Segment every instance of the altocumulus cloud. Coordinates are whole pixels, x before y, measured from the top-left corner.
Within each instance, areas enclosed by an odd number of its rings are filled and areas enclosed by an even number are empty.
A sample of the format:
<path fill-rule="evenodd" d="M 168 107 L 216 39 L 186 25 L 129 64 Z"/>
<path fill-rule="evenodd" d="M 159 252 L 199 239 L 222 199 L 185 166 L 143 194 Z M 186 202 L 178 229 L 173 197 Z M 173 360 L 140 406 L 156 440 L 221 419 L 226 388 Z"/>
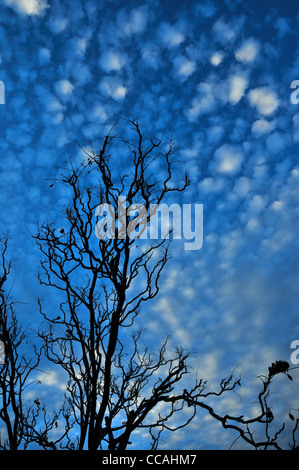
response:
<path fill-rule="evenodd" d="M 249 63 L 253 61 L 256 57 L 260 49 L 259 44 L 255 39 L 251 38 L 244 42 L 236 52 L 235 55 L 236 59 L 240 62 Z"/>
<path fill-rule="evenodd" d="M 244 2 L 222 1 L 159 2 L 151 0 L 141 7 L 139 2 L 76 0 L 70 2 L 38 0 L 1 0 L 0 43 L 6 45 L 1 52 L 1 80 L 5 81 L 8 106 L 1 108 L 1 153 L 1 219 L 3 231 L 10 230 L 16 241 L 13 254 L 20 259 L 21 274 L 16 281 L 18 300 L 30 303 L 30 316 L 40 319 L 34 302 L 39 293 L 28 274 L 34 271 L 38 261 L 26 229 L 33 231 L 37 218 L 55 220 L 62 206 L 69 203 L 68 197 L 58 185 L 48 189 L 48 178 L 56 178 L 58 170 L 70 154 L 76 160 L 81 154 L 73 144 L 74 138 L 85 148 L 111 129 L 116 114 L 128 117 L 133 110 L 146 132 L 158 137 L 164 132 L 171 134 L 178 145 L 177 156 L 189 170 L 193 181 L 187 196 L 204 205 L 204 244 L 199 252 L 186 255 L 176 240 L 172 245 L 174 263 L 161 283 L 161 295 L 150 311 L 144 311 L 141 328 L 147 327 L 154 346 L 169 333 L 173 333 L 174 340 L 202 354 L 193 361 L 201 377 L 221 378 L 237 364 L 251 376 L 262 372 L 272 361 L 288 354 L 290 341 L 299 334 L 297 313 L 298 297 L 298 237 L 299 171 L 294 146 L 299 140 L 299 108 L 290 104 L 289 83 L 298 77 L 297 18 L 287 12 L 287 2 L 250 1 L 253 17 Z M 224 435 L 205 429 L 200 435 L 195 421 L 191 433 L 182 431 L 182 448 L 226 446 Z M 58 389 L 62 379 L 46 368 L 48 375 L 42 377 L 48 391 Z M 15 23 L 28 17 L 15 34 Z M 158 158 L 155 170 L 160 171 Z M 173 443 L 171 435 L 167 445 Z"/>
<path fill-rule="evenodd" d="M 100 59 L 100 65 L 102 69 L 106 72 L 118 71 L 119 70 L 123 67 L 126 61 L 125 55 L 116 50 L 110 49 L 111 50 L 104 51 Z"/>
<path fill-rule="evenodd" d="M 234 104 L 238 103 L 243 96 L 245 91 L 247 87 L 248 82 L 247 78 L 242 75 L 236 75 L 232 76 L 229 81 L 229 101 L 233 104 Z"/>
<path fill-rule="evenodd" d="M 68 95 L 72 94 L 72 93 L 74 89 L 74 85 L 67 79 L 63 79 L 55 83 L 55 89 L 58 95 L 59 95 L 62 97 L 68 96 Z"/>
<path fill-rule="evenodd" d="M 3 0 L 4 4 L 12 8 L 19 13 L 29 15 L 35 15 L 39 16 L 42 15 L 49 6 L 45 0 Z"/>
<path fill-rule="evenodd" d="M 243 157 L 242 153 L 237 146 L 229 145 L 230 144 L 225 144 L 216 150 L 214 155 L 215 159 L 213 163 L 215 163 L 214 168 L 219 172 L 225 174 L 231 175 L 237 173 L 240 169 L 242 163 Z"/>
<path fill-rule="evenodd" d="M 256 107 L 259 113 L 265 115 L 269 115 L 273 113 L 277 109 L 279 105 L 279 101 L 277 96 L 275 92 L 268 87 L 260 87 L 262 88 L 257 88 L 250 90 L 248 96 L 250 104 Z"/>

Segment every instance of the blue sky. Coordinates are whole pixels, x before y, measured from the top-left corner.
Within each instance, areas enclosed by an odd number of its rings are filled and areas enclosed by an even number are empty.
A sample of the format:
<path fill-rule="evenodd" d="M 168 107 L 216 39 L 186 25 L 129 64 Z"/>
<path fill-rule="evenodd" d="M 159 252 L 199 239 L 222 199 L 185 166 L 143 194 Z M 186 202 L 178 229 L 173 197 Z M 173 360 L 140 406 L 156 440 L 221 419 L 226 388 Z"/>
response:
<path fill-rule="evenodd" d="M 266 371 L 272 361 L 291 358 L 290 342 L 299 338 L 298 310 L 298 219 L 299 185 L 298 145 L 299 139 L 299 105 L 291 103 L 291 82 L 299 78 L 299 53 L 298 40 L 299 6 L 297 0 L 273 1 L 146 1 L 73 0 L 69 2 L 45 0 L 0 0 L 0 78 L 5 86 L 5 105 L 0 105 L 1 233 L 9 231 L 12 243 L 11 252 L 17 259 L 14 273 L 15 281 L 12 293 L 16 299 L 27 303 L 22 312 L 25 322 L 38 322 L 36 298 L 41 292 L 35 278 L 39 256 L 29 232 L 35 230 L 37 219 L 55 219 L 58 210 L 68 201 L 59 187 L 53 192 L 47 180 L 57 176 L 58 169 L 70 157 L 79 160 L 83 156 L 75 141 L 86 147 L 109 130 L 117 114 L 127 117 L 133 112 L 145 131 L 154 135 L 173 135 L 180 157 L 190 172 L 191 183 L 185 201 L 204 204 L 204 242 L 201 250 L 186 252 L 179 240 L 172 243 L 172 258 L 164 275 L 160 293 L 141 320 L 147 327 L 146 339 L 150 344 L 170 333 L 174 343 L 199 352 L 191 363 L 199 375 L 216 383 L 236 366 L 246 385 L 238 397 L 230 396 L 220 406 L 224 410 L 231 406 L 242 407 L 257 385 L 255 375 Z M 168 437 L 163 446 L 175 448 L 224 448 L 231 442 L 231 435 L 225 434 L 204 415 L 193 422 L 189 429 Z M 63 387 L 62 377 L 48 365 L 42 390 L 44 396 L 58 397 Z M 284 381 L 275 395 L 281 401 L 282 393 L 294 407 L 296 402 Z"/>

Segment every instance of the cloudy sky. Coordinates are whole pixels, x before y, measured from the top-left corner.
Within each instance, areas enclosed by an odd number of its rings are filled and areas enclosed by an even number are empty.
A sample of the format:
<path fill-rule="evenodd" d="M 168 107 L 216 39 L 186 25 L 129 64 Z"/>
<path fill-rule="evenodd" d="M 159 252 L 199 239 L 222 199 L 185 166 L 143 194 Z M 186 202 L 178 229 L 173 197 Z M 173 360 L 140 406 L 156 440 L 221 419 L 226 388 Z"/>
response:
<path fill-rule="evenodd" d="M 291 101 L 291 82 L 299 78 L 299 53 L 298 40 L 299 6 L 297 0 L 254 0 L 247 2 L 236 0 L 191 0 L 184 2 L 173 0 L 126 1 L 118 0 L 0 0 L 0 79 L 5 85 L 5 104 L 0 105 L 1 233 L 10 232 L 15 265 L 13 294 L 16 299 L 28 303 L 23 312 L 25 322 L 37 320 L 36 296 L 41 292 L 34 278 L 40 257 L 29 233 L 36 229 L 36 219 L 55 219 L 57 207 L 67 201 L 61 192 L 53 192 L 48 182 L 69 157 L 78 158 L 82 156 L 75 140 L 86 147 L 110 129 L 116 114 L 128 117 L 133 110 L 143 129 L 153 135 L 172 134 L 181 159 L 189 170 L 192 183 L 185 196 L 191 202 L 204 205 L 204 241 L 201 250 L 186 252 L 179 241 L 172 241 L 172 258 L 164 275 L 160 294 L 142 320 L 148 328 L 146 335 L 148 343 L 171 333 L 173 343 L 199 352 L 192 362 L 199 375 L 215 383 L 237 366 L 246 386 L 236 400 L 240 409 L 256 385 L 255 375 L 265 372 L 272 361 L 291 358 L 290 342 L 299 338 L 298 307 L 299 256 L 298 240 L 299 167 L 297 159 L 299 136 L 299 105 Z M 188 448 L 222 448 L 232 441 L 231 435 L 226 435 L 203 414 L 191 426 L 192 433 L 185 431 L 168 437 L 163 447 Z M 49 367 L 43 387 L 44 396 L 61 391 L 62 383 L 58 374 Z M 236 399 L 230 397 L 221 406 L 224 411 Z M 289 391 L 285 381 L 276 397 Z"/>

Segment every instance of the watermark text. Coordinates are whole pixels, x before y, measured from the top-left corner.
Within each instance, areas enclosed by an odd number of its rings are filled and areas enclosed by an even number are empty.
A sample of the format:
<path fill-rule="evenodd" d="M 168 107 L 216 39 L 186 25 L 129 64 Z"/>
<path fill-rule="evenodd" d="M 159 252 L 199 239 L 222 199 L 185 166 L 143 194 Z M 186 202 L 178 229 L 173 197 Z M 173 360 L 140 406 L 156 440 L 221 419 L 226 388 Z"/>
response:
<path fill-rule="evenodd" d="M 0 81 L 0 105 L 3 104 L 5 104 L 5 87 L 3 81 Z"/>
<path fill-rule="evenodd" d="M 299 363 L 299 340 L 293 340 L 290 346 L 291 349 L 294 349 L 290 357 L 290 360 L 293 365 L 298 365 Z"/>
<path fill-rule="evenodd" d="M 203 241 L 203 204 L 183 204 L 182 207 L 178 204 L 150 204 L 148 208 L 141 204 L 134 203 L 127 207 L 127 203 L 126 196 L 119 196 L 117 211 L 112 205 L 105 203 L 98 205 L 95 212 L 96 217 L 98 218 L 95 229 L 95 233 L 98 239 L 124 239 L 128 236 L 131 240 L 139 239 L 143 240 L 150 239 L 168 239 L 171 233 L 173 239 L 185 239 L 184 246 L 185 250 L 198 250 L 202 247 Z"/>
<path fill-rule="evenodd" d="M 291 103 L 294 104 L 298 104 L 299 102 L 299 80 L 293 80 L 290 86 L 293 90 L 294 89 L 296 90 L 291 93 Z"/>

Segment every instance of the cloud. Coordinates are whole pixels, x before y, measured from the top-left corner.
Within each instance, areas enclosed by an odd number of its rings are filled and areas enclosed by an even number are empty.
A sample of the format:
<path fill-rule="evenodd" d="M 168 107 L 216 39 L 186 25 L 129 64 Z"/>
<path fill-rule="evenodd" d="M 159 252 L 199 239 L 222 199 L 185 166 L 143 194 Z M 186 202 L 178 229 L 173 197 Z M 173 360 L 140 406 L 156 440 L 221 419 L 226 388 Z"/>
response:
<path fill-rule="evenodd" d="M 104 77 L 101 81 L 99 85 L 99 89 L 105 96 L 113 98 L 115 100 L 121 100 L 125 98 L 127 92 L 127 88 L 124 86 L 122 82 L 117 79 L 113 77 Z"/>
<path fill-rule="evenodd" d="M 216 13 L 217 9 L 214 4 L 210 1 L 204 1 L 206 2 L 196 4 L 196 11 L 206 18 L 210 18 Z"/>
<path fill-rule="evenodd" d="M 62 97 L 68 96 L 68 95 L 72 94 L 74 87 L 72 83 L 68 80 L 67 79 L 63 79 L 55 83 L 55 89 L 58 94 Z"/>
<path fill-rule="evenodd" d="M 148 42 L 140 44 L 142 60 L 146 63 L 146 65 L 154 69 L 158 69 L 161 63 L 160 54 L 160 49 L 158 45 L 154 42 Z"/>
<path fill-rule="evenodd" d="M 73 67 L 71 73 L 73 81 L 80 85 L 84 85 L 91 80 L 92 76 L 89 67 L 86 63 L 81 62 L 77 62 Z"/>
<path fill-rule="evenodd" d="M 214 155 L 215 159 L 214 163 L 216 164 L 216 169 L 218 172 L 231 175 L 239 171 L 243 158 L 242 154 L 237 147 L 229 144 L 224 144 L 216 150 Z"/>
<path fill-rule="evenodd" d="M 256 40 L 251 38 L 251 39 L 246 40 L 236 52 L 235 55 L 236 59 L 240 62 L 248 63 L 253 61 L 256 57 L 259 51 L 259 44 Z"/>
<path fill-rule="evenodd" d="M 180 316 L 176 315 L 175 306 L 171 297 L 162 297 L 162 295 L 153 308 L 153 310 L 158 312 L 162 312 L 161 319 L 168 325 L 172 332 L 172 335 L 176 337 L 179 342 L 185 347 L 189 344 L 191 340 L 190 335 L 190 331 L 187 327 L 186 323 L 183 325 L 180 320 Z"/>
<path fill-rule="evenodd" d="M 279 105 L 279 101 L 277 97 L 276 93 L 267 87 L 263 87 L 259 88 L 256 88 L 250 91 L 248 95 L 249 100 L 250 104 L 256 107 L 259 113 L 266 115 L 270 115 L 276 110 Z"/>
<path fill-rule="evenodd" d="M 8 6 L 12 8 L 18 13 L 25 14 L 33 16 L 41 16 L 49 6 L 45 0 L 4 0 L 4 3 Z"/>
<path fill-rule="evenodd" d="M 20 258 L 21 274 L 17 273 L 18 296 L 21 301 L 34 300 L 38 292 L 23 274 L 38 268 L 38 259 L 27 253 L 36 250 L 25 240 L 27 226 L 34 232 L 36 218 L 56 219 L 58 208 L 70 202 L 62 187 L 58 192 L 48 191 L 47 179 L 54 177 L 66 156 L 72 153 L 77 160 L 80 151 L 72 151 L 74 137 L 86 148 L 89 137 L 93 140 L 109 131 L 115 114 L 126 116 L 132 111 L 148 133 L 160 137 L 164 131 L 173 134 L 180 150 L 178 160 L 183 159 L 193 181 L 183 198 L 204 203 L 204 245 L 199 253 L 182 254 L 179 241 L 172 243 L 174 271 L 166 271 L 156 310 L 145 311 L 138 321 L 151 331 L 153 343 L 161 336 L 173 334 L 175 341 L 204 354 L 203 372 L 222 379 L 223 368 L 238 365 L 255 374 L 268 365 L 256 360 L 266 350 L 279 354 L 290 337 L 299 333 L 295 312 L 298 301 L 298 265 L 296 254 L 299 194 L 299 171 L 293 146 L 299 139 L 299 114 L 295 106 L 285 106 L 283 116 L 278 115 L 280 100 L 289 101 L 289 85 L 296 77 L 296 46 L 294 33 L 288 34 L 287 22 L 291 32 L 296 31 L 296 17 L 278 21 L 275 8 L 268 17 L 267 28 L 255 28 L 259 18 L 252 18 L 241 1 L 223 1 L 220 9 L 215 0 L 191 1 L 190 8 L 182 9 L 178 2 L 172 2 L 170 11 L 155 0 L 140 8 L 136 0 L 131 3 L 132 8 L 117 0 L 65 2 L 42 0 L 30 4 L 51 5 L 42 24 L 38 16 L 25 17 L 33 25 L 19 29 L 15 35 L 12 24 L 18 20 L 12 9 L 31 2 L 5 1 L 14 7 L 2 8 L 3 24 L 0 28 L 0 43 L 8 45 L 1 51 L 2 73 L 9 106 L 4 107 L 2 151 L 2 227 L 10 231 L 17 241 L 13 255 Z M 226 446 L 212 434 L 208 425 L 201 447 Z M 51 395 L 62 380 L 51 374 L 42 377 Z M 183 448 L 192 448 L 199 434 L 184 432 Z M 295 57 L 291 68 L 285 53 L 294 50 Z M 266 284 L 270 274 L 277 271 L 277 282 Z M 154 162 L 157 176 L 162 171 L 158 156 Z M 281 321 L 285 311 L 289 311 L 288 321 Z M 286 86 L 285 90 L 277 88 L 282 81 Z"/>
<path fill-rule="evenodd" d="M 217 144 L 222 137 L 224 133 L 224 127 L 220 125 L 216 125 L 212 127 L 210 127 L 207 131 L 207 141 L 211 144 Z"/>
<path fill-rule="evenodd" d="M 108 118 L 108 114 L 106 110 L 103 105 L 99 104 L 98 104 L 96 105 L 95 105 L 91 113 L 91 119 L 94 120 L 99 121 L 102 123 L 106 122 Z"/>
<path fill-rule="evenodd" d="M 243 96 L 245 91 L 247 87 L 248 81 L 244 76 L 240 75 L 233 75 L 229 80 L 229 101 L 233 104 L 234 104 L 238 103 Z"/>
<path fill-rule="evenodd" d="M 292 28 L 289 19 L 280 17 L 281 18 L 278 18 L 274 24 L 275 30 L 276 28 L 278 32 L 278 36 L 280 39 L 287 34 L 291 33 L 292 32 Z"/>
<path fill-rule="evenodd" d="M 41 382 L 44 385 L 57 385 L 59 382 L 59 377 L 56 371 L 52 370 L 49 370 L 41 373 L 37 376 L 37 380 Z"/>
<path fill-rule="evenodd" d="M 210 83 L 205 83 L 203 82 L 198 85 L 197 89 L 198 95 L 192 99 L 191 105 L 187 111 L 188 118 L 191 122 L 197 119 L 198 116 L 210 112 L 214 109 L 216 102 L 214 94 L 214 86 Z"/>
<path fill-rule="evenodd" d="M 245 197 L 248 196 L 249 191 L 252 189 L 252 181 L 247 177 L 241 176 L 236 182 L 233 189 L 236 194 L 241 197 Z"/>
<path fill-rule="evenodd" d="M 43 65 L 49 61 L 51 57 L 51 53 L 49 49 L 44 47 L 41 47 L 38 52 L 38 56 L 42 65 Z"/>
<path fill-rule="evenodd" d="M 125 63 L 126 59 L 125 55 L 115 50 L 110 49 L 110 50 L 103 52 L 100 59 L 100 65 L 103 70 L 108 73 L 113 71 L 117 71 L 121 69 Z"/>
<path fill-rule="evenodd" d="M 64 31 L 68 25 L 70 23 L 69 22 L 68 18 L 64 17 L 54 17 L 56 18 L 51 18 L 48 24 L 48 26 L 51 32 L 56 35 Z"/>
<path fill-rule="evenodd" d="M 212 65 L 217 66 L 223 61 L 223 53 L 220 51 L 218 51 L 214 53 L 211 58 L 210 61 Z"/>
<path fill-rule="evenodd" d="M 261 213 L 266 206 L 266 203 L 265 198 L 260 195 L 256 195 L 250 200 L 249 201 L 248 206 L 248 210 L 250 213 L 259 214 Z"/>
<path fill-rule="evenodd" d="M 196 68 L 196 64 L 192 61 L 182 56 L 177 56 L 179 57 L 175 57 L 174 61 L 173 61 L 176 72 L 181 78 L 185 79 L 187 78 L 195 72 Z"/>
<path fill-rule="evenodd" d="M 123 9 L 119 13 L 117 19 L 117 23 L 119 28 L 119 32 L 126 36 L 129 36 L 135 34 L 142 33 L 145 29 L 147 24 L 148 16 L 147 12 L 147 8 L 143 7 L 138 8 L 134 8 L 129 12 Z"/>
<path fill-rule="evenodd" d="M 79 54 L 84 55 L 86 51 L 88 44 L 88 39 L 90 38 L 84 37 L 80 38 L 76 38 L 74 42 L 75 42 L 75 48 L 78 53 Z"/>
<path fill-rule="evenodd" d="M 216 179 L 211 177 L 207 177 L 200 182 L 198 186 L 199 192 L 202 193 L 209 194 L 219 192 L 225 187 L 225 183 L 224 179 Z"/>
<path fill-rule="evenodd" d="M 169 48 L 174 48 L 178 46 L 183 43 L 185 39 L 184 34 L 180 31 L 178 27 L 170 25 L 171 24 L 166 23 L 162 23 L 159 29 L 158 34 L 158 35 L 160 39 L 164 45 L 165 46 Z"/>
<path fill-rule="evenodd" d="M 258 135 L 260 135 L 265 134 L 270 132 L 274 129 L 275 125 L 275 121 L 271 121 L 271 122 L 264 119 L 259 119 L 254 122 L 252 126 L 252 132 Z"/>
<path fill-rule="evenodd" d="M 217 20 L 215 24 L 213 26 L 213 31 L 215 35 L 215 39 L 216 39 L 222 44 L 228 44 L 233 43 L 236 39 L 238 31 L 242 26 L 242 22 L 240 17 L 239 22 L 235 23 L 231 22 L 232 23 L 226 23 L 222 18 L 218 20 Z"/>

